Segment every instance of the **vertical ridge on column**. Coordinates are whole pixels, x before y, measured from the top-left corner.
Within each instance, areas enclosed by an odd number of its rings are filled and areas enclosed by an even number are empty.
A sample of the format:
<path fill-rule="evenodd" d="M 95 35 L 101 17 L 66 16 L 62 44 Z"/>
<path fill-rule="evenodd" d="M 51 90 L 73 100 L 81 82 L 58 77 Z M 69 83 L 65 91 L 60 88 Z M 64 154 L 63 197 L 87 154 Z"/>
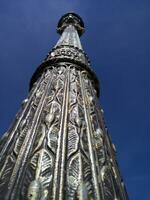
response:
<path fill-rule="evenodd" d="M 96 199 L 99 200 L 100 200 L 100 196 L 99 185 L 97 176 L 98 176 L 96 168 L 96 165 L 94 155 L 92 140 L 91 134 L 92 130 L 91 124 L 88 111 L 87 108 L 88 105 L 87 105 L 85 89 L 84 84 L 82 78 L 82 74 L 85 72 L 83 71 L 84 72 L 79 72 L 80 81 L 81 87 L 81 91 L 82 95 L 83 103 L 85 114 L 85 120 L 87 127 L 87 135 L 89 151 L 90 157 L 91 167 L 93 178 L 93 183 L 96 196 Z"/>
<path fill-rule="evenodd" d="M 58 145 L 57 149 L 55 165 L 54 172 L 53 186 L 52 197 L 53 200 L 63 200 L 63 195 L 64 197 L 63 190 L 64 181 L 65 171 L 65 163 L 67 152 L 66 154 L 66 150 L 67 144 L 66 146 L 67 140 L 67 126 L 68 114 L 69 98 L 69 94 L 70 76 L 70 67 L 66 68 L 66 78 L 64 86 L 64 94 L 63 99 L 62 110 L 60 126 L 59 134 L 58 139 Z"/>

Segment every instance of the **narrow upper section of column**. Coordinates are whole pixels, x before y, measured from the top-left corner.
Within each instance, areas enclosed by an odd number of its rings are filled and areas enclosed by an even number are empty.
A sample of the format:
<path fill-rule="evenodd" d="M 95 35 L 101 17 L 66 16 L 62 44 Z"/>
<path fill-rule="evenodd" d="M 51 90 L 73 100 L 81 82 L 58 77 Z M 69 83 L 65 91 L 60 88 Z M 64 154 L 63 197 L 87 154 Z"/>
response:
<path fill-rule="evenodd" d="M 62 34 L 55 47 L 62 46 L 60 45 L 65 45 L 80 48 L 78 49 L 82 49 L 82 46 L 79 37 L 80 36 L 83 34 L 84 30 L 84 24 L 81 18 L 81 17 L 74 13 L 68 13 L 61 17 L 61 19 L 59 21 L 57 28 L 57 32 L 61 34 Z"/>
<path fill-rule="evenodd" d="M 70 25 L 67 26 L 63 32 L 55 47 L 57 47 L 63 45 L 76 47 L 80 49 L 82 49 L 82 46 L 80 41 L 79 36 L 77 32 L 77 31 L 74 26 L 70 24 Z"/>

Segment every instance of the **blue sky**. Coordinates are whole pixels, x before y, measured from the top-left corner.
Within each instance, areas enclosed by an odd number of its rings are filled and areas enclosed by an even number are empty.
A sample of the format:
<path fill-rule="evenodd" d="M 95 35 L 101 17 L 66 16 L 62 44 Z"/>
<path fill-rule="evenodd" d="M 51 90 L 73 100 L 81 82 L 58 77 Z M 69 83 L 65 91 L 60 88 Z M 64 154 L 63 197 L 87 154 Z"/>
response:
<path fill-rule="evenodd" d="M 92 1 L 88 0 L 54 0 L 31 0 L 16 0 L 12 1 L 4 0 L 0 0 L 0 42 L 1 46 L 0 51 L 0 133 L 2 134 L 6 131 L 19 108 L 22 100 L 27 96 L 28 90 L 28 84 L 33 72 L 45 57 L 48 52 L 55 44 L 59 37 L 56 33 L 55 29 L 60 16 L 69 11 L 73 11 L 81 15 L 85 23 L 86 31 L 81 40 L 84 48 L 90 58 L 93 67 L 100 81 L 101 94 L 100 99 L 101 104 L 105 112 L 105 118 L 108 129 L 116 146 L 118 159 L 121 171 L 125 181 L 129 195 L 131 200 L 150 200 L 150 194 L 150 135 L 150 80 L 149 76 L 150 72 L 150 0 L 96 0 Z"/>

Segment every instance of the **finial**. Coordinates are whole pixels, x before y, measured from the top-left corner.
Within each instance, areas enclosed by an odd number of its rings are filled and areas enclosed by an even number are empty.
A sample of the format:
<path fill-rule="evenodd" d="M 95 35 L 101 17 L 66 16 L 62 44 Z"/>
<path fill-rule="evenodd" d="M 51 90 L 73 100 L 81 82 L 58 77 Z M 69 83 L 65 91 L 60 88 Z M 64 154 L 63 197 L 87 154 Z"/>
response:
<path fill-rule="evenodd" d="M 81 17 L 75 13 L 71 12 L 70 12 L 66 14 L 61 17 L 58 23 L 57 30 L 58 33 L 61 34 L 62 34 L 62 33 L 67 26 L 71 24 L 76 28 L 79 34 L 80 37 L 83 33 L 85 29 L 84 28 L 84 23 Z"/>

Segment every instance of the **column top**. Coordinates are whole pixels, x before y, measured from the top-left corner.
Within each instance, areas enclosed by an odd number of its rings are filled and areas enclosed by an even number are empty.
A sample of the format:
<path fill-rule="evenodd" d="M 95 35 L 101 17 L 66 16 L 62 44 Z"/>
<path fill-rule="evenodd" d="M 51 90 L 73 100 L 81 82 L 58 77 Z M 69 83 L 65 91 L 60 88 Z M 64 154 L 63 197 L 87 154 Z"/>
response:
<path fill-rule="evenodd" d="M 75 27 L 78 32 L 79 36 L 80 36 L 84 33 L 85 29 L 83 20 L 82 19 L 78 14 L 72 12 L 68 12 L 70 13 L 67 13 L 61 17 L 58 23 L 57 30 L 58 33 L 61 34 L 62 34 L 64 30 L 67 26 L 71 24 Z"/>

